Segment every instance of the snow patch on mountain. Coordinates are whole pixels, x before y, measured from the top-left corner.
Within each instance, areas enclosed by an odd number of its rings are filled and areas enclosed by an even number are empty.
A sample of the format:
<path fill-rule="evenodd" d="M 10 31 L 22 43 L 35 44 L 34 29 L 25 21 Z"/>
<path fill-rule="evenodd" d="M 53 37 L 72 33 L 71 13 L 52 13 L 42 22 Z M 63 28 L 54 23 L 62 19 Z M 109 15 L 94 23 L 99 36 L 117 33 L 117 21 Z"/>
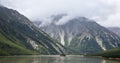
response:
<path fill-rule="evenodd" d="M 105 51 L 106 49 L 104 45 L 103 44 L 102 38 L 101 40 L 97 35 L 96 37 L 96 41 L 101 48 Z"/>
<path fill-rule="evenodd" d="M 64 39 L 65 35 L 64 31 L 61 31 L 59 34 L 61 40 L 61 44 L 64 45 L 65 45 L 65 43 Z"/>
<path fill-rule="evenodd" d="M 30 39 L 28 39 L 27 42 L 31 44 L 34 49 L 39 50 L 38 44 L 36 44 L 36 42 Z"/>

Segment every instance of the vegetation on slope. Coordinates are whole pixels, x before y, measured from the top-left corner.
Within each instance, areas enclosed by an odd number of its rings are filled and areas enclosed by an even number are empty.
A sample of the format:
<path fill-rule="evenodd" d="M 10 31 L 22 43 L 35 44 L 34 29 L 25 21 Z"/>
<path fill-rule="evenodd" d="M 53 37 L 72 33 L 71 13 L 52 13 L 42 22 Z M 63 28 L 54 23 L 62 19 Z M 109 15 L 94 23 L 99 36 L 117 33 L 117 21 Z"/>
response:
<path fill-rule="evenodd" d="M 1 43 L 0 48 L 0 56 L 7 55 L 24 55 L 35 54 L 39 54 L 35 51 L 29 50 L 22 46 L 22 44 L 20 45 L 15 44 L 14 42 L 8 39 L 0 33 L 0 45 Z M 16 40 L 16 42 L 17 42 L 17 41 Z M 19 42 L 18 41 L 18 43 L 19 43 Z"/>
<path fill-rule="evenodd" d="M 95 56 L 100 56 L 110 58 L 120 58 L 120 48 L 114 48 L 109 50 L 108 50 L 101 53 L 93 54 Z"/>
<path fill-rule="evenodd" d="M 0 55 L 15 55 L 30 54 L 57 54 L 63 53 L 63 47 L 62 45 L 58 43 L 54 40 L 48 35 L 35 26 L 34 25 L 31 21 L 24 16 L 17 12 L 17 11 L 10 9 L 9 9 L 5 7 L 0 7 Z"/>

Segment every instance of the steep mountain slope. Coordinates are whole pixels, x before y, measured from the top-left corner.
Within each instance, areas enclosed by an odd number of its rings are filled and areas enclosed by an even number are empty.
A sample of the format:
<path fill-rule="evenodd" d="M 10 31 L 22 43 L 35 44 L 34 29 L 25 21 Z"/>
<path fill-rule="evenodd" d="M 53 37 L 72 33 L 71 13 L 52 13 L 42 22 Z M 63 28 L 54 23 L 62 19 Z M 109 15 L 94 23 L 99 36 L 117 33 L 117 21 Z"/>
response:
<path fill-rule="evenodd" d="M 19 13 L 15 10 L 9 9 L 2 6 L 0 6 L 0 55 L 8 55 L 29 54 L 35 54 L 33 53 L 38 54 L 38 53 L 43 54 L 57 54 L 65 52 L 63 50 L 63 46 L 59 43 L 56 42 L 56 41 L 49 37 L 49 35 L 48 35 L 42 31 L 38 28 L 34 26 L 32 22 L 28 21 L 30 20 L 28 19 L 24 16 Z"/>
<path fill-rule="evenodd" d="M 113 32 L 119 36 L 120 36 L 120 28 L 118 27 L 108 27 L 109 30 Z"/>
<path fill-rule="evenodd" d="M 52 37 L 57 39 L 55 40 L 57 40 L 66 47 L 73 50 L 77 51 L 79 53 L 84 53 L 82 54 L 90 53 L 94 53 L 103 51 L 116 47 L 120 47 L 120 39 L 117 35 L 105 28 L 101 26 L 95 22 L 88 19 L 84 17 L 78 17 L 74 18 L 70 20 L 66 23 L 61 25 L 55 23 L 59 21 L 55 21 L 53 20 L 53 22 L 52 22 L 48 25 L 40 27 L 44 31 L 50 35 Z M 53 19 L 55 18 L 51 18 Z M 62 20 L 62 17 L 61 18 Z"/>

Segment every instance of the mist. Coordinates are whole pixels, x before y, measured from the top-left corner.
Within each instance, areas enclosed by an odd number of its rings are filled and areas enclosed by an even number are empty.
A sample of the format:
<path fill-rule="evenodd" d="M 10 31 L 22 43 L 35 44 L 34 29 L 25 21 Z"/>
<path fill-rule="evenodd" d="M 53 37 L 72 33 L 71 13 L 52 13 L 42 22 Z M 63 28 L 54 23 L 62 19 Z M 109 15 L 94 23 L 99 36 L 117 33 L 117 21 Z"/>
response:
<path fill-rule="evenodd" d="M 104 26 L 109 27 L 115 26 L 120 27 L 120 20 L 119 15 L 120 17 L 120 11 L 119 13 L 120 9 L 120 3 L 119 5 L 120 1 L 118 0 L 0 0 L 0 4 L 1 4 L 9 8 L 10 8 L 14 9 L 18 11 L 22 14 L 29 18 L 32 21 L 44 21 L 44 23 L 49 23 L 50 21 L 51 20 L 46 18 L 48 18 L 52 15 L 60 14 L 65 13 L 69 15 L 67 16 L 66 16 L 60 20 L 57 24 L 61 24 L 66 22 L 70 19 L 74 17 L 81 16 L 86 17 L 95 21 L 100 24 Z"/>

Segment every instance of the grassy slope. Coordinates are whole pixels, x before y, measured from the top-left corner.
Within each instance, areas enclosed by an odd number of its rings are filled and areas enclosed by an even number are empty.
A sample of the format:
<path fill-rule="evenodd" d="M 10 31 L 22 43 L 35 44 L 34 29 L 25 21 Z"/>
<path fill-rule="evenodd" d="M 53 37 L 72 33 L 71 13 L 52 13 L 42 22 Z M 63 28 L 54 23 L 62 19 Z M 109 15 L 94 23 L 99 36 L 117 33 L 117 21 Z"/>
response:
<path fill-rule="evenodd" d="M 38 54 L 36 52 L 29 50 L 21 46 L 14 43 L 10 40 L 5 37 L 5 36 L 0 33 L 0 45 L 1 43 L 0 48 L 0 55 L 18 55 L 31 54 Z"/>
<path fill-rule="evenodd" d="M 110 58 L 108 57 L 115 58 L 120 58 L 120 48 L 115 48 L 101 53 L 95 54 L 92 55 L 98 56 L 106 57 Z"/>

